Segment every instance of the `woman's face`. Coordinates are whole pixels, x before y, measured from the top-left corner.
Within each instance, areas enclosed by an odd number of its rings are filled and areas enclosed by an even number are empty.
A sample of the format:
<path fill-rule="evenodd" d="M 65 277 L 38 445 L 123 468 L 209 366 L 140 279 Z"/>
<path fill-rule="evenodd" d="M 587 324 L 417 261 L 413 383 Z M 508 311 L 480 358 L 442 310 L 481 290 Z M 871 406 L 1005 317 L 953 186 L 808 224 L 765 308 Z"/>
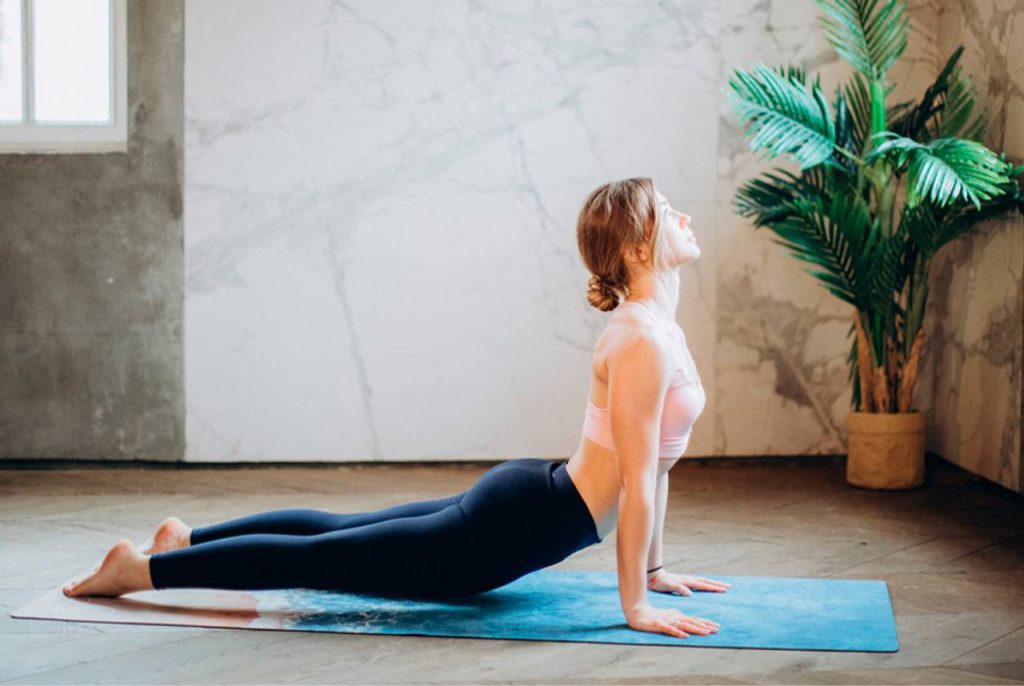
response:
<path fill-rule="evenodd" d="M 660 192 L 656 191 L 658 218 L 658 229 L 662 234 L 666 251 L 665 259 L 670 267 L 677 267 L 699 258 L 701 254 L 694 233 L 689 227 L 691 217 L 674 209 L 669 202 Z"/>

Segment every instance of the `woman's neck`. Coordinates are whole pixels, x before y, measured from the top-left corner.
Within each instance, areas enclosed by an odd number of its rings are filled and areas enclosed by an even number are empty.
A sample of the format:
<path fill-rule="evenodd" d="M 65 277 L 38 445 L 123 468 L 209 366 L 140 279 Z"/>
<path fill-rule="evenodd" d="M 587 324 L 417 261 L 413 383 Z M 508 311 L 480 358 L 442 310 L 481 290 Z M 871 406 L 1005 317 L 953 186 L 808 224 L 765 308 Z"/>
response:
<path fill-rule="evenodd" d="M 678 269 L 659 274 L 652 272 L 647 272 L 635 278 L 630 287 L 626 301 L 642 301 L 655 315 L 663 318 L 668 321 L 675 321 L 676 312 L 678 305 L 680 279 Z"/>

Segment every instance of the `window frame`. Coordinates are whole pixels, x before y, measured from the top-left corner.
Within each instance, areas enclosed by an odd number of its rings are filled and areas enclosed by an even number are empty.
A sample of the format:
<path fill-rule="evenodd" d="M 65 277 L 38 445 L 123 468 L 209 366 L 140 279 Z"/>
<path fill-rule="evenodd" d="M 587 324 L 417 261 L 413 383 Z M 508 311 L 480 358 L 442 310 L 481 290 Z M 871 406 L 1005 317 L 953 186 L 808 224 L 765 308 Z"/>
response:
<path fill-rule="evenodd" d="M 55 123 L 32 121 L 34 100 L 34 75 L 31 62 L 34 0 L 21 0 L 22 64 L 22 122 L 0 124 L 0 154 L 127 152 L 127 37 L 126 0 L 110 0 L 111 70 L 111 120 L 105 123 Z"/>

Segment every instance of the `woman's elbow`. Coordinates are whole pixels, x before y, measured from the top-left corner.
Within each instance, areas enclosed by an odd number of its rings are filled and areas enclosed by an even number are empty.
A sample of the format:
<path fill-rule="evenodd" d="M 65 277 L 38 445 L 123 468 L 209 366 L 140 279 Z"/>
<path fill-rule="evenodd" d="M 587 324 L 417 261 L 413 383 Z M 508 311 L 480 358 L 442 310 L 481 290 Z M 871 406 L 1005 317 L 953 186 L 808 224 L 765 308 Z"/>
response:
<path fill-rule="evenodd" d="M 637 496 L 648 493 L 653 495 L 657 482 L 657 469 L 656 465 L 652 463 L 649 468 L 622 470 L 619 474 L 619 481 L 620 491 L 621 495 Z"/>
<path fill-rule="evenodd" d="M 622 510 L 628 510 L 653 508 L 656 496 L 656 479 L 624 480 L 621 485 L 619 502 Z"/>

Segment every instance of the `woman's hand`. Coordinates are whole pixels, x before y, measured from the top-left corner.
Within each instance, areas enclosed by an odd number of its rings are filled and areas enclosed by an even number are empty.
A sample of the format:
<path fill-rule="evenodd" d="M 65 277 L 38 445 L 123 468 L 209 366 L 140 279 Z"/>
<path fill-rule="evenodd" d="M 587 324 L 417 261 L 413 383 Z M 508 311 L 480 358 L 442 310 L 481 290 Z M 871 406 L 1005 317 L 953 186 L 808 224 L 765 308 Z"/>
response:
<path fill-rule="evenodd" d="M 699 577 L 674 574 L 659 568 L 648 580 L 647 585 L 650 590 L 666 593 L 675 593 L 682 596 L 690 596 L 694 590 L 725 592 L 732 584 Z"/>
<path fill-rule="evenodd" d="M 627 617 L 628 625 L 635 630 L 646 631 L 656 633 L 663 633 L 685 639 L 689 636 L 687 632 L 705 635 L 716 633 L 720 625 L 714 621 L 685 615 L 677 610 L 669 608 L 656 608 L 649 605 L 641 605 Z"/>

